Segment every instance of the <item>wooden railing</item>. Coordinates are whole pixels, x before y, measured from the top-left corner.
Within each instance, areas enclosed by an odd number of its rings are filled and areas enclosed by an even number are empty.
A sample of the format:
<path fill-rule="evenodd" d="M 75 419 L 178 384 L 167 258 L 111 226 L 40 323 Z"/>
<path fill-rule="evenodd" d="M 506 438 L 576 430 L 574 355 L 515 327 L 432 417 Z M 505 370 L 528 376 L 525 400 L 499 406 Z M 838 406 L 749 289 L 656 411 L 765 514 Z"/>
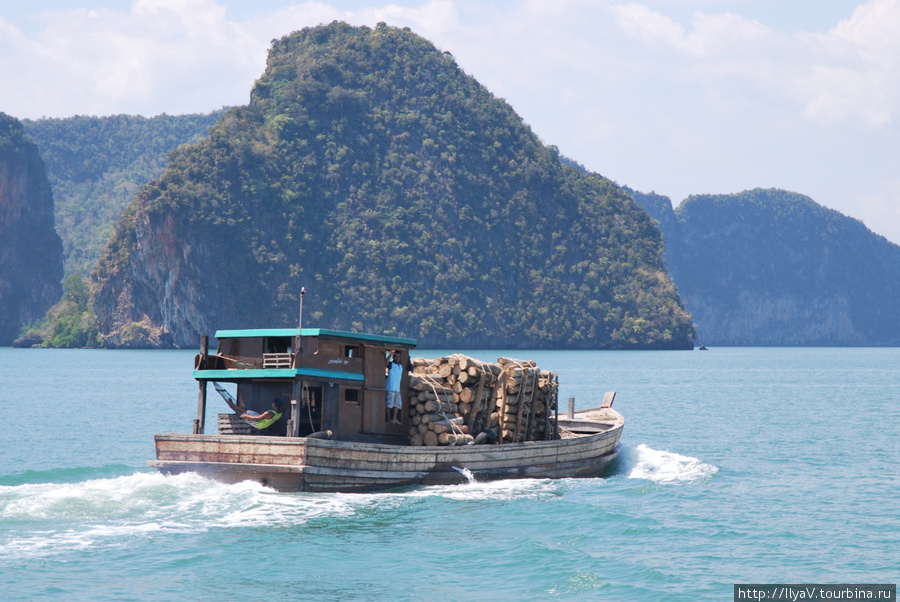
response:
<path fill-rule="evenodd" d="M 263 353 L 263 369 L 278 368 L 291 368 L 292 354 L 288 353 Z"/>

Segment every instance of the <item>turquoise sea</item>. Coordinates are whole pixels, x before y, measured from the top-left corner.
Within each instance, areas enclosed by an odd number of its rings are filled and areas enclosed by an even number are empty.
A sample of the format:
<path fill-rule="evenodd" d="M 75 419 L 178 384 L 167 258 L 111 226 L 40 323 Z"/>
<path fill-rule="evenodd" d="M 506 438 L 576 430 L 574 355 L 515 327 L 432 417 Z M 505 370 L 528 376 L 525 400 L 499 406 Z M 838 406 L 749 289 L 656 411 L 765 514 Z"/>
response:
<path fill-rule="evenodd" d="M 734 583 L 897 583 L 900 569 L 900 349 L 717 348 L 690 352 L 467 351 L 488 361 L 504 355 L 532 360 L 560 374 L 561 400 L 574 395 L 578 407 L 597 405 L 605 390 L 617 391 L 615 406 L 626 418 L 622 453 L 606 479 L 509 481 L 420 488 L 384 494 L 280 494 L 249 482 L 227 487 L 193 474 L 166 478 L 147 469 L 155 432 L 189 432 L 197 408 L 197 386 L 191 377 L 194 351 L 21 350 L 0 348 L 0 407 L 7 418 L 0 441 L 0 600 L 279 600 L 302 599 L 343 600 L 731 600 Z M 211 395 L 210 417 L 227 407 Z M 431 358 L 444 351 L 419 352 Z"/>

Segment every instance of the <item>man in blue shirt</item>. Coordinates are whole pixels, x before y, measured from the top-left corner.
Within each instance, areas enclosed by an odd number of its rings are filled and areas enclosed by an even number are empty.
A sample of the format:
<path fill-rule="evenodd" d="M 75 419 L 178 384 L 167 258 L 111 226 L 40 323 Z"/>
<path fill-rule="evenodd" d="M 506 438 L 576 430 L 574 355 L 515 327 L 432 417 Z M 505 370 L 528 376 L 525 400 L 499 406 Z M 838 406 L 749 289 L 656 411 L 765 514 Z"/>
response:
<path fill-rule="evenodd" d="M 394 352 L 391 358 L 386 363 L 387 372 L 386 395 L 386 406 L 390 415 L 388 422 L 399 425 L 401 424 L 400 415 L 402 404 L 400 389 L 404 369 L 401 363 L 401 354 L 398 352 Z"/>

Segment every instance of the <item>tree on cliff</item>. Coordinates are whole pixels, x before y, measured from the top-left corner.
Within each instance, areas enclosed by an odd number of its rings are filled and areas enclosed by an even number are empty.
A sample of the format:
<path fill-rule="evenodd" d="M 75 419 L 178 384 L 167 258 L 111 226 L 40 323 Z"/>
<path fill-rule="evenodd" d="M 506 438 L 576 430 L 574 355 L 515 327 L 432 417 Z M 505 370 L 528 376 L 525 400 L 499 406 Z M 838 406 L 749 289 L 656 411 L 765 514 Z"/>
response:
<path fill-rule="evenodd" d="M 295 325 L 299 289 L 307 286 L 308 323 L 319 327 L 363 330 L 415 337 L 425 346 L 615 348 L 691 348 L 693 328 L 662 265 L 660 232 L 629 196 L 607 179 L 561 163 L 556 149 L 545 147 L 512 109 L 459 69 L 451 57 L 411 32 L 381 25 L 373 30 L 335 23 L 297 32 L 273 43 L 266 70 L 254 87 L 249 105 L 230 110 L 212 131 L 209 139 L 177 151 L 161 178 L 144 188 L 119 221 L 95 272 L 94 306 L 105 341 L 112 346 L 195 345 L 199 334 L 221 328 Z"/>
<path fill-rule="evenodd" d="M 659 223 L 666 239 L 666 260 L 671 274 L 697 326 L 698 341 L 717 345 L 892 346 L 900 344 L 900 315 L 897 311 L 897 300 L 900 296 L 900 247 L 870 231 L 860 222 L 820 205 L 804 195 L 775 189 L 757 189 L 731 195 L 692 195 L 673 211 L 669 198 L 632 191 L 633 195 Z"/>
<path fill-rule="evenodd" d="M 53 199 L 50 186 L 37 147 L 28 139 L 19 121 L 0 112 L 0 345 L 10 345 L 24 324 L 39 318 L 59 299 L 62 293 L 62 244 L 54 229 Z"/>

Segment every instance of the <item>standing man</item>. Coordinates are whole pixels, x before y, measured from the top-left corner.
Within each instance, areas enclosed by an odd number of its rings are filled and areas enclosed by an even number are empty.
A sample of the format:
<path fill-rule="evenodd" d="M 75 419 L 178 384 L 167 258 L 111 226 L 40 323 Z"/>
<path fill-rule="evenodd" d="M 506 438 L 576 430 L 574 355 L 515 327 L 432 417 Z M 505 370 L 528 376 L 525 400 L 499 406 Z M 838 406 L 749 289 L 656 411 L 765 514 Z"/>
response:
<path fill-rule="evenodd" d="M 402 423 L 400 419 L 400 414 L 402 403 L 400 388 L 404 369 L 401 363 L 401 354 L 395 351 L 386 363 L 387 372 L 386 395 L 386 406 L 390 415 L 386 420 L 392 424 L 400 425 Z"/>

